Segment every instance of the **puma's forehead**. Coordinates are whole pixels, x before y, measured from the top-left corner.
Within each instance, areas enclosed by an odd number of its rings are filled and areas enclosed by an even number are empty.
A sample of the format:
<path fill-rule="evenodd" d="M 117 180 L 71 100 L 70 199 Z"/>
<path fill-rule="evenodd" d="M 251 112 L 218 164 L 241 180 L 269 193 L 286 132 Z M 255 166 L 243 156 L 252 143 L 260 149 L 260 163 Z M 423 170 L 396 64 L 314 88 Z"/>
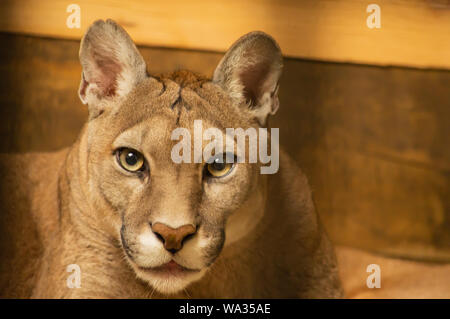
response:
<path fill-rule="evenodd" d="M 246 118 L 239 106 L 235 105 L 228 96 L 219 86 L 204 78 L 188 71 L 179 71 L 165 76 L 155 77 L 150 77 L 137 86 L 121 103 L 112 114 L 106 118 L 108 129 L 112 130 L 111 134 L 113 150 L 123 147 L 132 148 L 149 155 L 153 159 L 160 163 L 171 163 L 171 150 L 178 140 L 171 140 L 172 132 L 177 128 L 185 128 L 192 132 L 195 120 L 202 120 L 202 128 L 216 128 L 223 131 L 227 128 L 245 128 L 256 125 L 251 116 Z"/>
<path fill-rule="evenodd" d="M 117 112 L 128 116 L 119 116 L 115 114 L 114 118 L 121 121 L 122 131 L 150 118 L 164 118 L 174 123 L 174 127 L 191 127 L 194 120 L 200 119 L 214 127 L 221 129 L 229 127 L 246 127 L 258 125 L 251 116 L 245 116 L 245 112 L 232 102 L 230 98 L 220 87 L 209 80 L 190 71 L 179 71 L 158 77 L 150 77 L 137 86 L 123 101 L 121 107 L 117 108 Z"/>

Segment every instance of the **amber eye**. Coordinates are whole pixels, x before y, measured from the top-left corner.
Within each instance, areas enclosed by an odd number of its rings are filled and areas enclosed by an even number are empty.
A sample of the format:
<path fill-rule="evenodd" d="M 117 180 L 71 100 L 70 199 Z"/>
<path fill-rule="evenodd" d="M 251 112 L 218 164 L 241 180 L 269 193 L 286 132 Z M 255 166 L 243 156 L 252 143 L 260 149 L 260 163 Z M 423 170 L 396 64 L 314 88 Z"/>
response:
<path fill-rule="evenodd" d="M 132 172 L 142 171 L 144 168 L 145 161 L 143 155 L 138 152 L 135 150 L 127 148 L 122 148 L 117 151 L 117 158 L 120 165 L 126 170 Z"/>
<path fill-rule="evenodd" d="M 217 157 L 212 162 L 207 164 L 206 167 L 207 173 L 211 176 L 217 178 L 223 177 L 229 174 L 232 170 L 234 166 L 233 162 L 228 161 L 228 163 L 226 159 L 227 158 Z"/>

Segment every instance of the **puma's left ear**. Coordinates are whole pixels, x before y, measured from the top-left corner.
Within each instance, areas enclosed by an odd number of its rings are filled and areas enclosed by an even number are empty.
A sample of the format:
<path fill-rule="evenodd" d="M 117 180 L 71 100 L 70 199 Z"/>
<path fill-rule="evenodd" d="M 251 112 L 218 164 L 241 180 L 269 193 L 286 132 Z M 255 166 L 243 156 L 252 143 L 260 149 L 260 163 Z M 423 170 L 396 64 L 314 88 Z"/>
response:
<path fill-rule="evenodd" d="M 224 56 L 214 72 L 213 81 L 221 86 L 237 103 L 246 105 L 258 120 L 261 126 L 265 126 L 268 115 L 275 114 L 279 106 L 277 91 L 278 91 L 278 82 L 282 69 L 282 56 L 280 48 L 273 38 L 263 32 L 256 31 L 246 34 L 234 43 Z"/>
<path fill-rule="evenodd" d="M 135 85 L 146 77 L 146 65 L 141 55 L 130 37 L 123 28 L 111 20 L 98 20 L 89 27 L 81 42 L 79 55 L 82 68 L 82 77 L 79 89 L 79 95 L 82 102 L 88 105 L 91 116 L 101 111 L 100 108 L 116 99 L 125 96 L 133 89 Z M 106 100 L 108 103 L 101 103 Z"/>

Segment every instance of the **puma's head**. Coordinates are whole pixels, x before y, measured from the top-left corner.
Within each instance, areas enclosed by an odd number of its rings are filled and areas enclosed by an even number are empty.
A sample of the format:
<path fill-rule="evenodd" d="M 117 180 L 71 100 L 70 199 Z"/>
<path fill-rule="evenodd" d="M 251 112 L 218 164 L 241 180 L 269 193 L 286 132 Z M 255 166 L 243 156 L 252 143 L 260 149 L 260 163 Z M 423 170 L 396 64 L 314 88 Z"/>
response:
<path fill-rule="evenodd" d="M 104 225 L 105 230 L 120 242 L 126 258 L 138 277 L 147 282 L 159 292 L 169 294 L 182 290 L 190 283 L 201 278 L 221 252 L 222 248 L 244 237 L 262 219 L 265 194 L 265 178 L 260 173 L 260 163 L 221 163 L 221 159 L 235 154 L 213 154 L 213 158 L 189 163 L 175 163 L 171 155 L 180 140 L 171 138 L 175 128 L 186 128 L 194 139 L 194 120 L 202 120 L 202 129 L 215 128 L 223 132 L 224 141 L 230 138 L 225 135 L 225 128 L 257 128 L 265 126 L 268 115 L 275 113 L 278 107 L 277 85 L 282 65 L 282 57 L 279 47 L 271 37 L 261 32 L 249 33 L 237 41 L 228 51 L 216 69 L 212 81 L 187 71 L 179 71 L 170 75 L 157 77 L 147 74 L 145 62 L 127 33 L 112 20 L 94 22 L 81 41 L 80 58 L 83 70 L 79 93 L 81 100 L 89 107 L 89 119 L 81 139 L 85 141 L 80 175 L 85 181 L 88 202 Z M 185 141 L 195 157 L 194 143 L 203 143 L 198 135 L 193 141 Z"/>

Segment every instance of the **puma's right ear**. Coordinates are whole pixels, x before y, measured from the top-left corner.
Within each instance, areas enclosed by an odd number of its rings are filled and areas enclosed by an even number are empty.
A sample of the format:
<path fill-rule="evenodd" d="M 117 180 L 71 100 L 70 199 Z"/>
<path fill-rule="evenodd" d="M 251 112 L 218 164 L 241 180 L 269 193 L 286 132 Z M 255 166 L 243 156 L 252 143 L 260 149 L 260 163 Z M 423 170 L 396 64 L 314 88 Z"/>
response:
<path fill-rule="evenodd" d="M 99 113 L 98 106 L 105 100 L 114 100 L 128 94 L 138 82 L 146 78 L 146 66 L 143 59 L 132 40 L 123 28 L 111 20 L 98 20 L 89 27 L 81 42 L 79 56 L 82 67 L 82 77 L 79 89 L 79 94 L 81 101 L 89 106 L 89 112 Z"/>
<path fill-rule="evenodd" d="M 263 32 L 256 31 L 243 36 L 233 44 L 222 59 L 214 72 L 213 81 L 221 86 L 238 104 L 247 106 L 258 121 L 261 126 L 265 126 L 268 115 L 273 114 L 277 111 L 279 103 L 277 94 L 278 88 L 278 82 L 282 69 L 282 56 L 280 48 L 273 38 Z"/>

